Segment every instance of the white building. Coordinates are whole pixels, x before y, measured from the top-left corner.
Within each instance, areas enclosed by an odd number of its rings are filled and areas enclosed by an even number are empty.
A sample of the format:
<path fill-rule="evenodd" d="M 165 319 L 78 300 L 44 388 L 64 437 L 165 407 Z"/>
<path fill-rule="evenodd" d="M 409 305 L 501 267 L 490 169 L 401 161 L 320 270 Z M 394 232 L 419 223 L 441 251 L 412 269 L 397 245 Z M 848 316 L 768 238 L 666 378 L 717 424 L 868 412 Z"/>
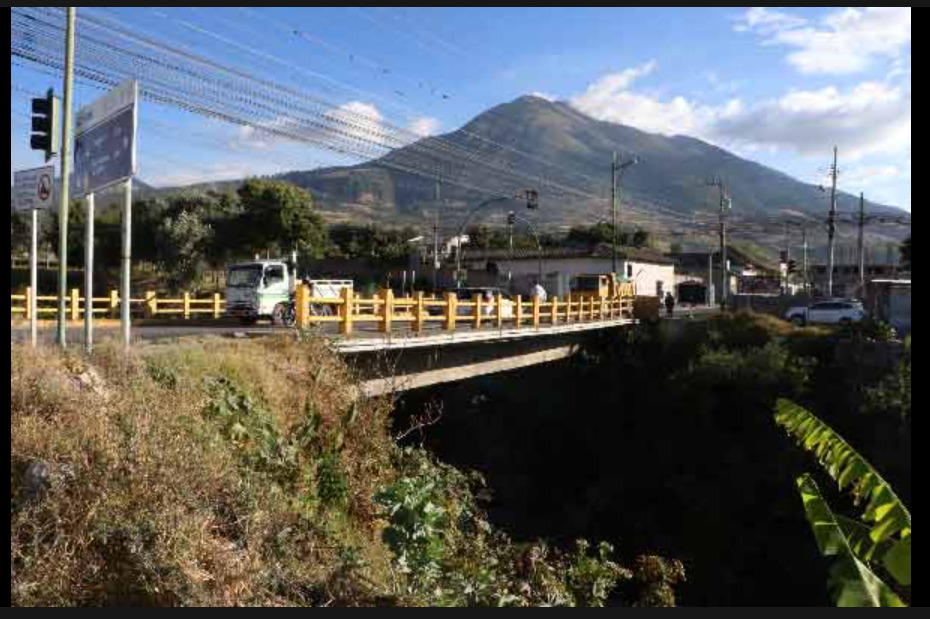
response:
<path fill-rule="evenodd" d="M 551 296 L 565 297 L 570 293 L 573 279 L 580 275 L 607 274 L 613 271 L 612 249 L 606 245 L 593 249 L 557 248 L 544 248 L 541 263 L 539 252 L 535 249 L 515 249 L 513 253 L 508 250 L 465 250 L 462 263 L 469 270 L 469 285 L 498 285 L 505 288 L 510 287 L 515 294 L 528 294 L 542 271 L 542 285 Z M 658 251 L 652 249 L 621 248 L 618 258 L 618 274 L 622 280 L 635 282 L 638 296 L 664 296 L 667 292 L 675 292 L 676 276 L 675 262 Z"/>

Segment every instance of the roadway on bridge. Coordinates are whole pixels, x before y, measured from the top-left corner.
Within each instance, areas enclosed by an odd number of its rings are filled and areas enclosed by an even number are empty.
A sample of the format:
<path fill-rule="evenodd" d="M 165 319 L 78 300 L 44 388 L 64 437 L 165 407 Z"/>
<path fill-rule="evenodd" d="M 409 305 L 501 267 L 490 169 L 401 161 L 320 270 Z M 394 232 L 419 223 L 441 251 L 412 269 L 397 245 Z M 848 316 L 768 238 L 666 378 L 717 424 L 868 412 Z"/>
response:
<path fill-rule="evenodd" d="M 411 329 L 396 326 L 390 336 L 380 333 L 376 323 L 360 323 L 356 325 L 356 331 L 350 339 L 339 336 L 336 325 L 320 325 L 312 330 L 341 344 L 336 347 L 352 353 L 389 348 L 407 348 L 419 345 L 439 345 L 548 335 L 616 327 L 629 322 L 614 321 L 606 323 L 581 323 L 556 327 L 543 327 L 537 332 L 529 326 L 517 330 L 512 327 L 501 329 L 490 325 L 478 330 L 465 323 L 459 323 L 454 334 L 445 333 L 442 323 L 428 323 L 422 336 L 413 333 Z M 158 342 L 209 337 L 246 338 L 266 337 L 291 333 L 289 329 L 260 324 L 246 327 L 223 320 L 213 325 L 200 322 L 185 324 L 179 320 L 175 323 L 141 324 L 133 327 L 133 339 L 139 342 Z M 111 321 L 102 321 L 95 326 L 95 340 L 99 343 L 120 338 L 119 323 Z M 675 320 L 701 320 L 717 314 L 718 308 L 702 308 L 678 310 Z M 23 343 L 29 341 L 29 325 L 21 321 L 11 322 L 11 343 Z M 56 330 L 54 323 L 40 323 L 39 337 L 42 344 L 49 345 L 55 342 Z M 83 345 L 83 325 L 71 322 L 68 328 L 68 342 L 75 346 Z"/>

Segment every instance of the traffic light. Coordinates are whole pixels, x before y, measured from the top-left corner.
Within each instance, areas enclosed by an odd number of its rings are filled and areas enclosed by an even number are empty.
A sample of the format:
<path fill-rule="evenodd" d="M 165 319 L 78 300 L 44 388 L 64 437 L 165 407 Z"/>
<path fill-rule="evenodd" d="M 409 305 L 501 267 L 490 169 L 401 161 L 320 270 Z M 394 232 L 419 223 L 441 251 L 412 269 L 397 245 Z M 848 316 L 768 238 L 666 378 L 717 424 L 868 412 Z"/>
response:
<path fill-rule="evenodd" d="M 788 263 L 788 274 L 791 275 L 798 273 L 798 261 L 794 260 L 790 260 Z"/>
<path fill-rule="evenodd" d="M 780 263 L 783 265 L 787 264 L 789 260 L 789 255 L 787 251 L 781 251 L 780 256 Z"/>
<path fill-rule="evenodd" d="M 46 98 L 32 100 L 32 122 L 31 149 L 45 153 L 46 163 L 58 155 L 60 148 L 60 100 L 55 96 L 53 91 L 49 90 Z"/>
<path fill-rule="evenodd" d="M 512 212 L 511 211 L 508 215 L 508 221 L 507 219 L 508 226 L 512 227 L 516 225 L 517 221 L 516 213 Z"/>
<path fill-rule="evenodd" d="M 539 192 L 534 190 L 528 190 L 525 194 L 527 205 L 527 210 L 539 210 Z"/>

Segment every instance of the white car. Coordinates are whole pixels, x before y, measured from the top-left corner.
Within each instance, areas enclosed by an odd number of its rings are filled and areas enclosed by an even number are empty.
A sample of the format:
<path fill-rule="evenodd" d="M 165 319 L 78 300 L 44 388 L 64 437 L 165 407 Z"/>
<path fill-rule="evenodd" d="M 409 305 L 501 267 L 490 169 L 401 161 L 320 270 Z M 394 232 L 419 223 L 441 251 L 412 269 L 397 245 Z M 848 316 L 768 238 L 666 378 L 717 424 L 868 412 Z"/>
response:
<path fill-rule="evenodd" d="M 854 301 L 829 301 L 817 303 L 807 307 L 796 307 L 789 310 L 785 315 L 785 319 L 798 326 L 815 325 L 838 325 L 847 326 L 863 322 L 867 317 L 867 313 L 861 303 Z"/>

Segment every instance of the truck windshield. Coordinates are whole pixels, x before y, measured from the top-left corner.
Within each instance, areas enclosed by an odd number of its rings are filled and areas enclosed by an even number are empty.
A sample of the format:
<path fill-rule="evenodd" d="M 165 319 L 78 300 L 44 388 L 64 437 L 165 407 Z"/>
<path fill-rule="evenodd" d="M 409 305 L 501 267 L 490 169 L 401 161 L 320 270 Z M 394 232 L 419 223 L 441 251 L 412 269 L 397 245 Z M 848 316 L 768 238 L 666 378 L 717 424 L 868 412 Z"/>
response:
<path fill-rule="evenodd" d="M 263 268 L 260 266 L 251 266 L 249 267 L 242 267 L 231 269 L 227 281 L 227 286 L 235 288 L 257 288 L 261 282 L 263 274 Z"/>

